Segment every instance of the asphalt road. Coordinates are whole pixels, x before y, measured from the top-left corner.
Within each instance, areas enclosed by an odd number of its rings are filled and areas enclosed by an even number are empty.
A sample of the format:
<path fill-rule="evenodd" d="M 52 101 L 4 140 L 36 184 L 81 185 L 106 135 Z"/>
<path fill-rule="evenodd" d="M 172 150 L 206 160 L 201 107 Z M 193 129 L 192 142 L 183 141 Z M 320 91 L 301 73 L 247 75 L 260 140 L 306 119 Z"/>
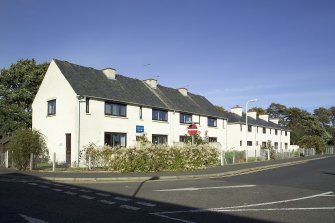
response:
<path fill-rule="evenodd" d="M 197 222 L 302 222 L 335 222 L 335 157 L 330 157 L 301 164 L 232 177 L 166 181 L 153 179 L 149 181 L 139 182 L 105 183 L 83 183 L 69 184 L 49 182 L 44 180 L 27 180 L 16 178 L 6 174 L 0 175 L 0 222 L 115 222 L 182 222 L 186 223 Z"/>

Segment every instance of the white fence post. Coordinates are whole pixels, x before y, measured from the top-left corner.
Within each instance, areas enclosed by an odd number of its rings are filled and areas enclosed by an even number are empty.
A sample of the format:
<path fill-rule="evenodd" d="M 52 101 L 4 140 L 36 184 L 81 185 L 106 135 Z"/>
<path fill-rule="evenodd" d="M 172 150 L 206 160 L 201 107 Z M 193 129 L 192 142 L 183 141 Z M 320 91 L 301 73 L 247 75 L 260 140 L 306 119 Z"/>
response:
<path fill-rule="evenodd" d="M 233 151 L 233 157 L 232 164 L 235 164 L 235 151 Z"/>
<path fill-rule="evenodd" d="M 7 150 L 5 154 L 5 167 L 8 168 L 9 168 L 9 151 Z"/>
<path fill-rule="evenodd" d="M 224 164 L 224 152 L 221 148 L 221 166 L 225 165 Z"/>
<path fill-rule="evenodd" d="M 257 160 L 257 150 L 255 148 L 255 163 Z"/>
<path fill-rule="evenodd" d="M 34 156 L 32 152 L 30 155 L 30 170 L 33 170 L 33 156 Z"/>
<path fill-rule="evenodd" d="M 246 164 L 248 161 L 248 150 L 245 150 L 245 152 Z"/>
<path fill-rule="evenodd" d="M 270 149 L 266 150 L 268 151 L 267 156 L 268 160 L 267 158 L 268 162 L 270 159 Z"/>
<path fill-rule="evenodd" d="M 89 159 L 88 163 L 89 161 L 88 166 L 89 170 L 91 170 L 91 155 L 89 155 Z"/>
<path fill-rule="evenodd" d="M 56 154 L 54 151 L 53 156 L 53 172 L 55 172 L 55 166 L 56 158 Z"/>

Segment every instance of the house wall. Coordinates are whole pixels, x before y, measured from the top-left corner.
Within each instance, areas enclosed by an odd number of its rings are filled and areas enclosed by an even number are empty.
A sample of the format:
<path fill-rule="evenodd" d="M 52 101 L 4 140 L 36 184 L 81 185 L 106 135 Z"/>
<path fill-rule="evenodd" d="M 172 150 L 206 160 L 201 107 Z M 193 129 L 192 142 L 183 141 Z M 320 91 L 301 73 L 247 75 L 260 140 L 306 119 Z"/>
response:
<path fill-rule="evenodd" d="M 142 133 L 136 133 L 136 125 L 144 126 L 144 131 L 147 135 L 148 140 L 151 141 L 153 134 L 166 135 L 168 136 L 168 144 L 172 145 L 180 141 L 179 140 L 180 136 L 187 134 L 187 130 L 188 124 L 179 123 L 180 117 L 180 112 L 168 111 L 168 121 L 160 121 L 152 120 L 152 108 L 142 107 L 142 119 L 140 119 L 140 106 L 132 105 L 127 104 L 127 117 L 121 117 L 117 116 L 105 115 L 105 101 L 97 99 L 90 99 L 90 113 L 86 115 L 85 107 L 85 103 L 80 103 L 81 109 L 81 120 L 80 141 L 81 143 L 80 148 L 82 148 L 90 143 L 94 143 L 96 145 L 104 145 L 104 136 L 105 132 L 110 132 L 127 133 L 127 147 L 131 147 L 137 145 L 136 136 L 142 135 Z M 200 116 L 200 123 L 198 126 L 201 136 L 204 137 L 207 132 L 207 137 L 216 137 L 221 146 L 226 145 L 224 140 L 227 123 L 224 129 L 224 119 L 217 119 L 217 127 L 207 127 L 207 117 Z M 193 122 L 199 122 L 199 115 L 193 115 L 192 118 Z"/>
<path fill-rule="evenodd" d="M 72 88 L 54 62 L 52 61 L 48 69 L 32 105 L 32 128 L 40 131 L 45 137 L 50 156 L 50 158 L 55 151 L 57 155 L 56 157 L 58 162 L 65 162 L 66 152 L 66 142 L 65 133 L 71 133 L 72 137 L 71 148 L 75 148 L 75 120 L 76 101 L 77 103 L 76 95 Z M 48 116 L 47 113 L 47 102 L 56 98 L 56 115 Z M 71 160 L 76 160 L 77 154 L 72 152 Z"/>
<path fill-rule="evenodd" d="M 263 126 L 252 126 L 252 131 L 247 133 L 247 141 L 252 141 L 252 146 L 247 146 L 249 156 L 253 156 L 255 150 L 259 150 L 263 142 L 271 141 L 273 146 L 277 141 L 278 145 L 278 150 L 281 151 L 281 150 L 285 151 L 285 143 L 287 143 L 288 147 L 287 149 L 291 149 L 290 146 L 290 133 L 291 132 L 287 131 L 287 136 L 285 136 L 285 131 L 283 130 L 277 129 L 277 136 L 275 133 L 275 129 L 271 128 L 271 134 L 270 132 L 270 128 L 266 127 L 266 134 L 263 133 Z M 228 123 L 228 130 L 227 134 L 228 144 L 227 148 L 237 150 L 245 150 L 246 146 L 246 125 L 242 123 L 242 132 L 240 123 Z M 242 141 L 242 146 L 240 146 L 240 141 Z M 259 128 L 257 132 L 257 127 Z"/>

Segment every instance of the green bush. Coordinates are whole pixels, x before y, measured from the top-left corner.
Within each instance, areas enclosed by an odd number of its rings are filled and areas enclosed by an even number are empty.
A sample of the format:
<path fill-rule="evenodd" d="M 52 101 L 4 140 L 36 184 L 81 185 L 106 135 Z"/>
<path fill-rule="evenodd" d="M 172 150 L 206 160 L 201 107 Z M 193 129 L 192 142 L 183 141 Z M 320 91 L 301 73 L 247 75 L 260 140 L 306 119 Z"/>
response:
<path fill-rule="evenodd" d="M 326 144 L 324 140 L 319 136 L 314 136 L 306 135 L 308 136 L 303 136 L 301 140 L 300 140 L 298 144 L 300 147 L 301 148 L 310 149 L 314 148 L 317 154 L 321 154 L 321 153 L 325 152 Z"/>
<path fill-rule="evenodd" d="M 20 129 L 15 131 L 12 137 L 9 145 L 9 149 L 12 155 L 13 160 L 16 168 L 20 170 L 27 170 L 30 162 L 30 154 L 32 153 L 39 158 L 46 160 L 48 159 L 48 149 L 47 151 L 45 140 L 43 136 L 40 132 L 36 130 L 26 129 Z"/>
<path fill-rule="evenodd" d="M 191 170 L 218 165 L 219 152 L 218 150 L 207 145 L 201 145 L 193 146 L 189 145 L 182 147 L 171 147 L 160 145 L 150 145 L 142 146 L 139 148 L 113 148 L 106 146 L 98 147 L 92 144 L 86 146 L 83 152 L 84 161 L 88 166 L 88 157 L 91 156 L 91 167 L 95 168 L 100 167 L 107 170 L 117 172 L 147 172 L 168 171 L 187 170 Z"/>

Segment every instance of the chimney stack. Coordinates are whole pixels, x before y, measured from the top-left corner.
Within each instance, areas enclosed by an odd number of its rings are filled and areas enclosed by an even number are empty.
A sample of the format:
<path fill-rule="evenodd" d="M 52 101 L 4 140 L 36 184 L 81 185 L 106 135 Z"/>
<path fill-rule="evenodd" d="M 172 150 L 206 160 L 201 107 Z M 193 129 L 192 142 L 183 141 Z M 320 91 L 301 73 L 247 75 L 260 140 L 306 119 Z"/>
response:
<path fill-rule="evenodd" d="M 145 83 L 149 85 L 152 89 L 157 89 L 157 80 L 153 79 L 148 79 L 144 81 L 146 82 Z"/>
<path fill-rule="evenodd" d="M 231 108 L 231 112 L 240 116 L 242 116 L 243 112 L 242 106 L 241 108 L 239 105 L 234 106 L 236 107 Z"/>
<path fill-rule="evenodd" d="M 188 94 L 188 90 L 185 88 L 179 88 L 178 90 L 183 96 L 187 96 Z"/>
<path fill-rule="evenodd" d="M 106 68 L 102 70 L 102 71 L 107 78 L 111 80 L 115 80 L 116 76 L 116 70 L 113 68 Z"/>

